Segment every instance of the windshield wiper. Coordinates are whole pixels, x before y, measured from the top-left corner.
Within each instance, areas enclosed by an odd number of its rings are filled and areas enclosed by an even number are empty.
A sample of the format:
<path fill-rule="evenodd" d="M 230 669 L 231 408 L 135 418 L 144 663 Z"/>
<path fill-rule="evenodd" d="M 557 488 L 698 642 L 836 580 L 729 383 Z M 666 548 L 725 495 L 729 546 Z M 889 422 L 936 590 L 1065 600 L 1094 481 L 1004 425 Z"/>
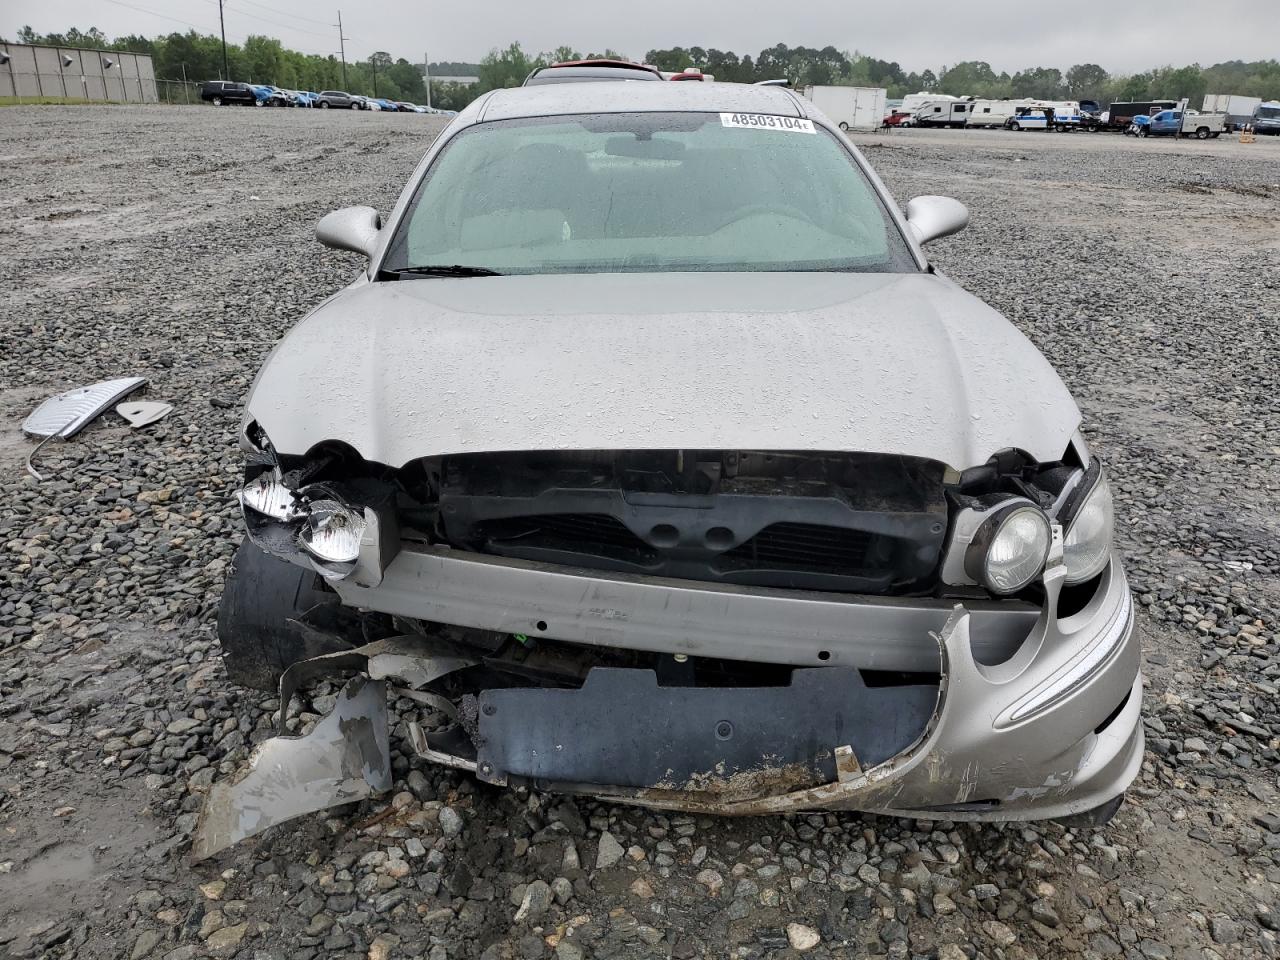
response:
<path fill-rule="evenodd" d="M 382 272 L 400 277 L 405 276 L 471 277 L 490 276 L 502 276 L 499 271 L 483 267 L 455 264 L 453 265 L 422 265 L 386 270 Z"/>

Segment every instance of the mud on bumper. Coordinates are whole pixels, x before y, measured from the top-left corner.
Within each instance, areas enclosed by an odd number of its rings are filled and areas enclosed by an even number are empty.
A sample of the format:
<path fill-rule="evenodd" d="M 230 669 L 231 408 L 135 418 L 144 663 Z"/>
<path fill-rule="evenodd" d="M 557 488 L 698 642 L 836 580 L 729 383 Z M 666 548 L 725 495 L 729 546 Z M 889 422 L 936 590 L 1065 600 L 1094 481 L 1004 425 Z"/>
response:
<path fill-rule="evenodd" d="M 440 679 L 478 662 L 418 638 L 400 638 L 305 662 L 285 677 L 282 703 L 299 677 L 338 665 L 363 671 L 379 687 L 388 680 L 458 717 L 467 738 L 436 736 L 410 724 L 416 752 L 434 761 L 472 771 L 482 780 L 581 793 L 665 809 L 740 816 L 823 809 L 857 810 L 925 818 L 1015 820 L 1063 817 L 1099 808 L 1123 793 L 1141 764 L 1139 644 L 1127 582 L 1115 557 L 1084 607 L 1064 617 L 1057 615 L 1065 572 L 1060 564 L 1046 571 L 1044 606 L 846 598 L 601 574 L 404 545 L 376 586 L 335 583 L 345 604 L 406 618 L 537 637 L 586 648 L 652 652 L 677 663 L 707 656 L 790 666 L 790 683 L 768 686 L 688 686 L 678 670 L 662 679 L 653 670 L 595 666 L 575 688 L 500 685 L 453 704 L 434 693 Z M 317 774 L 313 739 L 330 737 L 323 720 L 309 737 L 268 741 L 250 763 L 257 776 L 214 786 L 196 837 L 196 854 L 204 856 L 285 818 L 387 789 L 390 766 L 385 737 L 334 746 L 341 758 Z M 213 832 L 206 824 L 242 823 L 227 811 L 261 807 L 262 781 L 289 785 L 300 800 L 293 812 L 279 802 L 247 828 Z M 372 723 L 385 723 L 385 706 L 360 676 L 339 701 L 347 716 L 367 705 Z M 308 769 L 291 767 L 296 753 Z"/>

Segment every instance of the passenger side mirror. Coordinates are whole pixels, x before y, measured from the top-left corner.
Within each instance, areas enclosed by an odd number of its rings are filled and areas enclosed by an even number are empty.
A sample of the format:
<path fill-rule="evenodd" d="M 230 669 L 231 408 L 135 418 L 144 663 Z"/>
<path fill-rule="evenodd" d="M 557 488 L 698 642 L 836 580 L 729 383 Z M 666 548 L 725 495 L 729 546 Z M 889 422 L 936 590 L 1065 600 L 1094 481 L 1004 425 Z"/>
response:
<path fill-rule="evenodd" d="M 926 195 L 914 198 L 907 203 L 906 210 L 907 222 L 914 232 L 917 242 L 923 245 L 935 239 L 953 234 L 965 228 L 969 221 L 969 213 L 964 204 L 952 198 Z"/>
<path fill-rule="evenodd" d="M 316 239 L 327 247 L 361 253 L 367 258 L 371 257 L 382 225 L 380 215 L 374 208 L 367 206 L 354 206 L 333 211 L 322 218 L 316 226 Z"/>

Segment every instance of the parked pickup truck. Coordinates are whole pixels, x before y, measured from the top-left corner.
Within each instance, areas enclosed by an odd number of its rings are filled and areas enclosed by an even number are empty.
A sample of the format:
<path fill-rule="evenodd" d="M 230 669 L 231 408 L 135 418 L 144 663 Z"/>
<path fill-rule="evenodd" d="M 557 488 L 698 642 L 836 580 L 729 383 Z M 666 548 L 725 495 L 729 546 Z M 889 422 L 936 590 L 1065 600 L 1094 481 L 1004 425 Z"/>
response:
<path fill-rule="evenodd" d="M 1227 115 L 1223 113 L 1201 113 L 1192 111 L 1164 110 L 1149 117 L 1135 116 L 1128 131 L 1139 137 L 1166 135 L 1174 135 L 1186 137 L 1193 136 L 1199 139 L 1216 138 L 1227 128 Z"/>

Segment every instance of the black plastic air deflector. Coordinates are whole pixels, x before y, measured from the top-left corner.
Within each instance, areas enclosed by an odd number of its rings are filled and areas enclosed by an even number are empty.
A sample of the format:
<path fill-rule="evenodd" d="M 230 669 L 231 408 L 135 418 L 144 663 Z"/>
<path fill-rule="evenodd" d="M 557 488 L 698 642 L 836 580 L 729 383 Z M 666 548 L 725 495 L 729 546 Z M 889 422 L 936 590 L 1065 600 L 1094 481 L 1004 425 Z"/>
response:
<path fill-rule="evenodd" d="M 595 668 L 591 669 L 583 686 L 575 690 L 535 688 L 489 689 L 480 695 L 478 761 L 489 764 L 493 775 L 507 774 L 552 781 L 632 787 L 682 787 L 689 781 L 705 784 L 746 772 L 793 768 L 792 773 L 807 770 L 813 783 L 832 781 L 836 776 L 833 750 L 850 744 L 865 769 L 905 751 L 921 736 L 936 708 L 938 685 L 920 684 L 867 688 L 856 669 L 835 667 L 794 670 L 789 687 L 660 687 L 652 669 Z"/>

